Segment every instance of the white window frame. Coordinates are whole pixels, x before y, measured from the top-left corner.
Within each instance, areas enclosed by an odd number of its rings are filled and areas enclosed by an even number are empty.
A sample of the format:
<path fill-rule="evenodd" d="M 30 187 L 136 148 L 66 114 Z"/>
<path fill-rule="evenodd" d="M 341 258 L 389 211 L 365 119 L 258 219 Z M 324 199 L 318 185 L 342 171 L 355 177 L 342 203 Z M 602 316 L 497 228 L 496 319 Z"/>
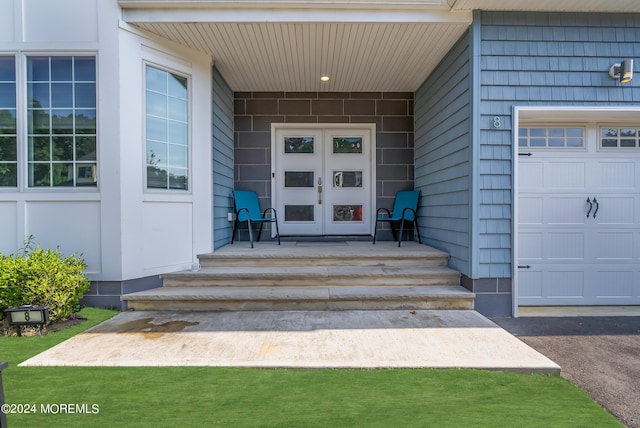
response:
<path fill-rule="evenodd" d="M 17 76 L 18 84 L 21 88 L 19 91 L 18 112 L 20 127 L 21 134 L 18 138 L 22 160 L 18 162 L 24 170 L 19 174 L 22 178 L 22 188 L 28 191 L 56 192 L 60 191 L 81 192 L 98 192 L 100 184 L 99 135 L 99 80 L 98 71 L 99 67 L 97 52 L 72 51 L 52 52 L 33 51 L 29 52 L 19 52 L 20 58 L 20 63 Z M 28 113 L 29 107 L 27 98 L 28 94 L 27 60 L 31 57 L 45 57 L 49 58 L 62 57 L 90 57 L 94 59 L 95 67 L 95 109 L 96 119 L 95 128 L 96 160 L 92 162 L 85 162 L 74 160 L 67 162 L 73 164 L 75 178 L 78 173 L 78 167 L 92 166 L 92 178 L 96 180 L 94 186 L 78 186 L 76 180 L 72 186 L 54 186 L 50 184 L 46 186 L 29 186 L 29 179 L 28 132 Z M 53 165 L 51 158 L 48 162 Z M 74 136 L 83 134 L 76 134 L 74 129 Z M 74 141 L 74 153 L 76 146 Z M 76 83 L 74 78 L 72 84 Z"/>
<path fill-rule="evenodd" d="M 193 81 L 191 73 L 185 70 L 180 70 L 175 67 L 169 66 L 160 62 L 147 59 L 143 59 L 141 72 L 142 80 L 141 90 L 142 94 L 142 154 L 143 188 L 145 193 L 150 194 L 163 194 L 184 195 L 191 194 L 193 186 L 192 179 L 193 175 L 192 166 L 192 155 L 193 151 L 192 132 L 193 121 L 192 116 L 192 102 L 193 96 L 192 91 Z M 146 94 L 147 90 L 146 71 L 148 66 L 186 79 L 187 83 L 187 119 L 186 123 L 187 131 L 187 184 L 186 189 L 179 189 L 152 187 L 148 187 L 147 162 L 147 134 L 146 127 L 147 115 L 146 111 L 147 107 L 147 98 Z"/>
<path fill-rule="evenodd" d="M 632 152 L 640 150 L 640 124 L 632 126 L 621 124 L 608 124 L 599 124 L 598 128 L 597 145 L 598 150 L 605 151 L 611 151 L 620 152 L 627 151 Z M 603 139 L 605 139 L 602 134 L 604 129 L 616 129 L 618 132 L 618 136 L 609 138 L 610 139 L 616 139 L 619 144 L 622 139 L 634 139 L 637 144 L 633 147 L 623 147 L 619 145 L 615 147 L 607 147 L 603 146 Z M 624 138 L 620 136 L 620 131 L 623 129 L 635 129 L 636 133 L 635 137 L 628 137 Z"/>
<path fill-rule="evenodd" d="M 555 125 L 532 123 L 524 123 L 519 125 L 516 131 L 516 137 L 517 148 L 522 151 L 548 150 L 559 151 L 582 151 L 587 150 L 588 142 L 588 127 L 583 124 L 561 124 Z M 545 137 L 533 137 L 536 138 L 544 138 L 546 142 L 544 146 L 531 146 L 530 144 L 526 146 L 520 146 L 520 131 L 522 128 L 531 129 L 546 129 Z M 582 129 L 583 133 L 581 146 L 567 146 L 566 142 L 568 138 L 579 138 L 577 137 L 566 137 L 566 129 Z M 563 138 L 565 141 L 565 145 L 561 146 L 549 146 L 547 141 L 551 138 Z M 548 129 L 558 129 L 561 128 L 565 130 L 563 137 L 548 136 Z M 526 137 L 529 142 L 532 137 L 530 135 Z"/>

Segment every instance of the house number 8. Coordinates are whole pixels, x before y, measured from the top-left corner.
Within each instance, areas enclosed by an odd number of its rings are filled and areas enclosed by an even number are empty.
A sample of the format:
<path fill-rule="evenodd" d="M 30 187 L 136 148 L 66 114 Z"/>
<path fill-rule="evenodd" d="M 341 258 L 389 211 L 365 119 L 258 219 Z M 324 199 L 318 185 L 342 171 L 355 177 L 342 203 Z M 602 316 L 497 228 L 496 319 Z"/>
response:
<path fill-rule="evenodd" d="M 494 116 L 493 121 L 493 127 L 496 128 L 500 128 L 501 126 L 501 121 L 499 116 Z"/>

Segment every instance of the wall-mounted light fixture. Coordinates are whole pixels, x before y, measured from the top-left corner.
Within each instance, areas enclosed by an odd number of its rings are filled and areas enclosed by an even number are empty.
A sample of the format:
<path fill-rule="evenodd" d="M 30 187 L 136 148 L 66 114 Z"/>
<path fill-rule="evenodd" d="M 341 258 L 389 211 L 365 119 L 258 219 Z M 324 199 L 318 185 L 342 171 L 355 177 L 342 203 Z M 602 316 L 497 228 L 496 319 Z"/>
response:
<path fill-rule="evenodd" d="M 633 59 L 629 59 L 622 61 L 622 63 L 616 63 L 611 66 L 609 70 L 609 76 L 613 79 L 620 80 L 621 83 L 627 83 L 632 81 L 633 75 Z"/>

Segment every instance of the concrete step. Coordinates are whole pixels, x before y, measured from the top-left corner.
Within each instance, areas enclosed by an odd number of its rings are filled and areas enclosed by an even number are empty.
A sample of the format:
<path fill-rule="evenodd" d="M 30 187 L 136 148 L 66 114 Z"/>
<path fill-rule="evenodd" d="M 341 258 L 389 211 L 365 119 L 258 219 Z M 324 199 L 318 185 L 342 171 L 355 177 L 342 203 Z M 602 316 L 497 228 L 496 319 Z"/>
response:
<path fill-rule="evenodd" d="M 203 268 L 198 271 L 184 271 L 162 275 L 165 287 L 222 287 L 226 286 L 247 287 L 276 287 L 333 286 L 419 286 L 442 285 L 460 285 L 460 274 L 456 271 L 443 266 L 425 267 L 409 267 L 395 266 L 373 267 L 368 267 L 241 267 Z"/>
<path fill-rule="evenodd" d="M 333 267 L 348 266 L 354 267 L 363 266 L 395 266 L 410 267 L 447 266 L 449 255 L 445 252 L 426 246 L 409 242 L 398 248 L 395 243 L 381 242 L 374 245 L 368 242 L 328 243 L 330 244 L 313 243 L 282 242 L 281 246 L 270 244 L 256 243 L 256 248 L 252 249 L 242 242 L 226 246 L 213 253 L 198 255 L 201 267 L 294 267 L 301 266 L 312 267 L 329 266 Z"/>
<path fill-rule="evenodd" d="M 366 287 L 348 286 L 334 287 L 318 286 L 292 287 L 166 287 L 129 294 L 122 297 L 127 301 L 129 310 L 179 310 L 202 311 L 250 311 L 273 310 L 387 310 L 410 309 L 473 309 L 475 295 L 462 287 L 453 285 L 424 287 L 416 286 Z"/>

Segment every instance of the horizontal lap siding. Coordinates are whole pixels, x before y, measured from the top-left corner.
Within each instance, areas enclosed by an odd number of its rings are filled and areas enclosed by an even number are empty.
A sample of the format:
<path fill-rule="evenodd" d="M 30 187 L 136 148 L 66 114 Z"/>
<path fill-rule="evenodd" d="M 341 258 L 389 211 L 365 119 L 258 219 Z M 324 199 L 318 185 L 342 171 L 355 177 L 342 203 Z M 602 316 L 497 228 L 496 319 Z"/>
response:
<path fill-rule="evenodd" d="M 638 58 L 640 54 L 640 14 L 537 13 L 481 12 L 481 32 L 479 138 L 479 232 L 479 268 L 473 277 L 511 277 L 512 196 L 512 153 L 513 107 L 530 105 L 623 106 L 640 102 L 640 92 L 635 81 L 629 84 L 621 85 L 609 77 L 608 72 L 610 65 L 627 58 Z M 499 129 L 492 126 L 496 117 L 501 121 Z"/>
<path fill-rule="evenodd" d="M 415 94 L 415 185 L 421 192 L 419 215 L 420 229 L 425 243 L 448 252 L 451 257 L 449 265 L 465 274 L 470 275 L 470 208 L 471 152 L 470 148 L 471 134 L 471 113 L 469 51 L 470 37 L 467 32 Z"/>
<path fill-rule="evenodd" d="M 215 67 L 213 73 L 213 156 L 213 214 L 214 248 L 218 248 L 230 242 L 232 229 L 227 217 L 229 212 L 233 212 L 231 194 L 234 184 L 233 180 L 234 168 L 233 112 L 234 100 L 233 93 Z"/>

